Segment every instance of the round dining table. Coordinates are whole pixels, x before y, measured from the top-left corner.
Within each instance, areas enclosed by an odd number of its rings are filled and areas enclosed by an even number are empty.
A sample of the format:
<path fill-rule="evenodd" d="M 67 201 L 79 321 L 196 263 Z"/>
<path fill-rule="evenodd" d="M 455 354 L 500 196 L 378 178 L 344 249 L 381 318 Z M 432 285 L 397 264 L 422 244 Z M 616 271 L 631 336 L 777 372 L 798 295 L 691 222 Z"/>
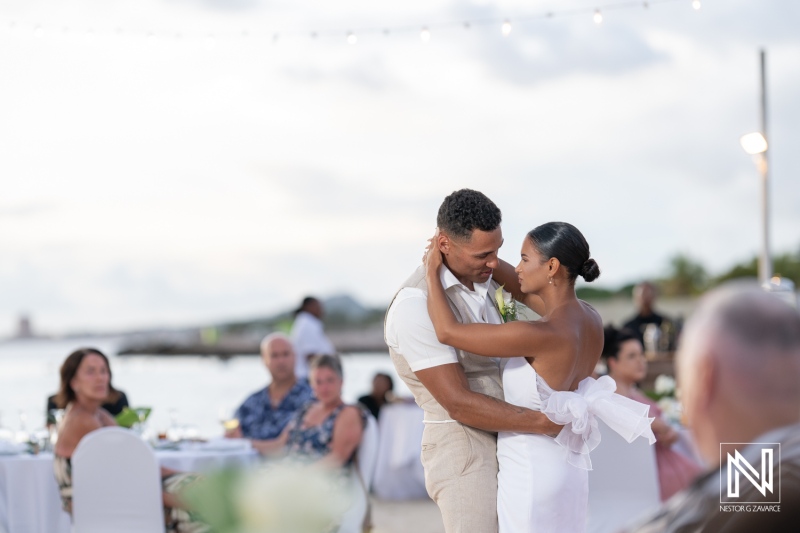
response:
<path fill-rule="evenodd" d="M 61 502 L 53 471 L 53 455 L 49 453 L 0 455 L 0 533 L 71 533 L 70 516 L 61 509 Z M 156 449 L 155 454 L 161 466 L 181 471 L 203 472 L 226 467 L 245 466 L 257 461 L 258 454 L 248 446 L 232 442 L 212 441 L 206 443 L 183 443 L 176 449 Z"/>

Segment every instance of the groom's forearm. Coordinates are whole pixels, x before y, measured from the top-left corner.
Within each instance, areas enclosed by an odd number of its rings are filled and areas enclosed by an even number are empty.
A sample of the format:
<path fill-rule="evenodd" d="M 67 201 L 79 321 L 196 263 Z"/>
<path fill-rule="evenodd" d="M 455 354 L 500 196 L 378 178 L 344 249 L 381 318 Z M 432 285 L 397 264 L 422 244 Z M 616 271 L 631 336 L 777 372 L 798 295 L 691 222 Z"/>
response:
<path fill-rule="evenodd" d="M 442 365 L 419 371 L 415 373 L 422 383 L 454 420 L 467 425 L 488 431 L 508 431 L 554 435 L 563 427 L 552 423 L 543 413 L 510 404 L 496 398 L 470 390 L 463 368 L 458 363 Z"/>
<path fill-rule="evenodd" d="M 510 404 L 499 399 L 486 395 L 470 391 L 463 395 L 460 400 L 452 403 L 449 408 L 445 407 L 452 418 L 460 423 L 488 431 L 506 431 L 541 434 L 555 436 L 563 427 L 552 422 L 541 412 Z"/>

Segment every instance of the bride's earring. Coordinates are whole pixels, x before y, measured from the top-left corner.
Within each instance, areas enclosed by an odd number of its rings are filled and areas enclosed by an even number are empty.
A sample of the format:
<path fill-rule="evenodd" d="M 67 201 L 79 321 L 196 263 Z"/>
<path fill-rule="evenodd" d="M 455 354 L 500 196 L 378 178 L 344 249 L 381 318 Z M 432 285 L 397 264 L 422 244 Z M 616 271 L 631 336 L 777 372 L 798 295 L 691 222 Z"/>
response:
<path fill-rule="evenodd" d="M 551 278 L 553 277 L 549 278 L 549 284 L 553 284 L 553 279 Z"/>

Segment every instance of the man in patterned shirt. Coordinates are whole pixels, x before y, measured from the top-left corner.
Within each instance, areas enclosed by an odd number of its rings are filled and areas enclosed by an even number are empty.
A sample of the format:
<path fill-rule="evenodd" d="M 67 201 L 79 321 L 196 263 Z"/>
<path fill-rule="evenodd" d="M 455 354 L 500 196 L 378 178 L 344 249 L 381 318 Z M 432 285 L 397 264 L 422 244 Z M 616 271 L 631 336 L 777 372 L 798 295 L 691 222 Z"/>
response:
<path fill-rule="evenodd" d="M 265 440 L 278 437 L 288 423 L 305 404 L 313 400 L 313 394 L 306 380 L 297 380 L 295 373 L 295 354 L 290 339 L 282 333 L 272 333 L 263 339 L 261 346 L 262 358 L 272 377 L 272 382 L 266 387 L 250 395 L 237 410 L 236 417 L 240 423 L 237 428 L 226 433 L 226 437 Z"/>

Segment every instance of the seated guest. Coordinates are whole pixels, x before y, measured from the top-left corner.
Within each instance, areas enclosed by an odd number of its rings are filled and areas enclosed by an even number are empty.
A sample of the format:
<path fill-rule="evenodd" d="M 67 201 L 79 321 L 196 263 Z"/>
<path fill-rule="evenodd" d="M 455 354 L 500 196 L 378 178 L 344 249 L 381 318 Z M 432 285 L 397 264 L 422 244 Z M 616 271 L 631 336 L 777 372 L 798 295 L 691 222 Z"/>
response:
<path fill-rule="evenodd" d="M 359 406 L 346 405 L 341 398 L 343 379 L 342 367 L 338 357 L 326 355 L 312 360 L 310 371 L 310 382 L 317 400 L 309 404 L 299 412 L 278 438 L 270 440 L 254 441 L 252 446 L 264 454 L 284 453 L 293 457 L 319 463 L 325 466 L 336 467 L 347 467 L 351 465 L 362 437 L 367 415 Z"/>
<path fill-rule="evenodd" d="M 129 407 L 129 402 L 126 394 L 109 383 L 109 394 L 105 401 L 101 406 L 106 411 L 113 416 L 119 415 L 125 407 Z M 65 406 L 59 405 L 56 400 L 57 394 L 47 397 L 47 403 L 46 418 L 48 427 L 56 424 L 55 416 L 53 415 L 53 411 L 59 409 L 64 409 Z"/>
<path fill-rule="evenodd" d="M 381 407 L 390 401 L 389 395 L 393 389 L 393 380 L 388 374 L 382 373 L 378 373 L 373 377 L 372 390 L 368 395 L 362 396 L 357 401 L 368 409 L 377 420 Z"/>
<path fill-rule="evenodd" d="M 647 373 L 647 361 L 644 355 L 642 344 L 633 331 L 625 329 L 617 330 L 609 325 L 605 330 L 605 341 L 603 357 L 606 361 L 609 376 L 613 378 L 617 385 L 617 393 L 650 406 L 649 414 L 655 418 L 651 426 L 656 439 L 656 456 L 661 500 L 665 501 L 679 491 L 687 487 L 702 470 L 701 466 L 683 455 L 670 448 L 679 438 L 678 432 L 665 421 L 661 410 L 656 403 L 637 388 L 636 383 L 644 379 Z"/>
<path fill-rule="evenodd" d="M 60 389 L 56 398 L 57 404 L 65 406 L 65 414 L 60 424 L 59 435 L 54 452 L 54 470 L 60 493 L 64 510 L 72 514 L 72 491 L 71 458 L 81 439 L 86 435 L 97 429 L 116 425 L 114 418 L 100 406 L 108 398 L 111 372 L 108 360 L 104 354 L 94 348 L 84 348 L 71 353 L 62 365 L 60 372 L 61 378 Z M 193 521 L 182 503 L 178 500 L 178 491 L 194 481 L 196 476 L 189 474 L 182 474 L 162 468 L 162 476 L 164 489 L 163 498 L 168 531 L 205 531 L 205 526 Z"/>
<path fill-rule="evenodd" d="M 686 419 L 693 430 L 699 452 L 712 469 L 694 481 L 690 487 L 674 496 L 651 519 L 629 529 L 641 533 L 690 532 L 760 533 L 797 531 L 800 523 L 800 373 L 800 313 L 784 301 L 753 284 L 749 286 L 740 282 L 716 288 L 704 295 L 686 326 L 677 354 L 677 369 Z M 743 475 L 734 496 L 730 491 L 731 477 L 739 479 L 739 472 L 728 458 L 735 450 L 741 454 L 740 466 L 753 469 L 756 477 L 747 481 Z M 771 481 L 769 487 L 763 486 L 765 476 Z"/>
<path fill-rule="evenodd" d="M 277 438 L 297 412 L 313 399 L 311 388 L 306 380 L 297 380 L 295 373 L 295 355 L 292 344 L 288 337 L 281 333 L 272 333 L 264 338 L 261 344 L 261 357 L 271 376 L 272 380 L 268 386 L 250 395 L 236 411 L 236 417 L 239 421 L 239 427 L 226 432 L 226 437 L 264 440 Z"/>

